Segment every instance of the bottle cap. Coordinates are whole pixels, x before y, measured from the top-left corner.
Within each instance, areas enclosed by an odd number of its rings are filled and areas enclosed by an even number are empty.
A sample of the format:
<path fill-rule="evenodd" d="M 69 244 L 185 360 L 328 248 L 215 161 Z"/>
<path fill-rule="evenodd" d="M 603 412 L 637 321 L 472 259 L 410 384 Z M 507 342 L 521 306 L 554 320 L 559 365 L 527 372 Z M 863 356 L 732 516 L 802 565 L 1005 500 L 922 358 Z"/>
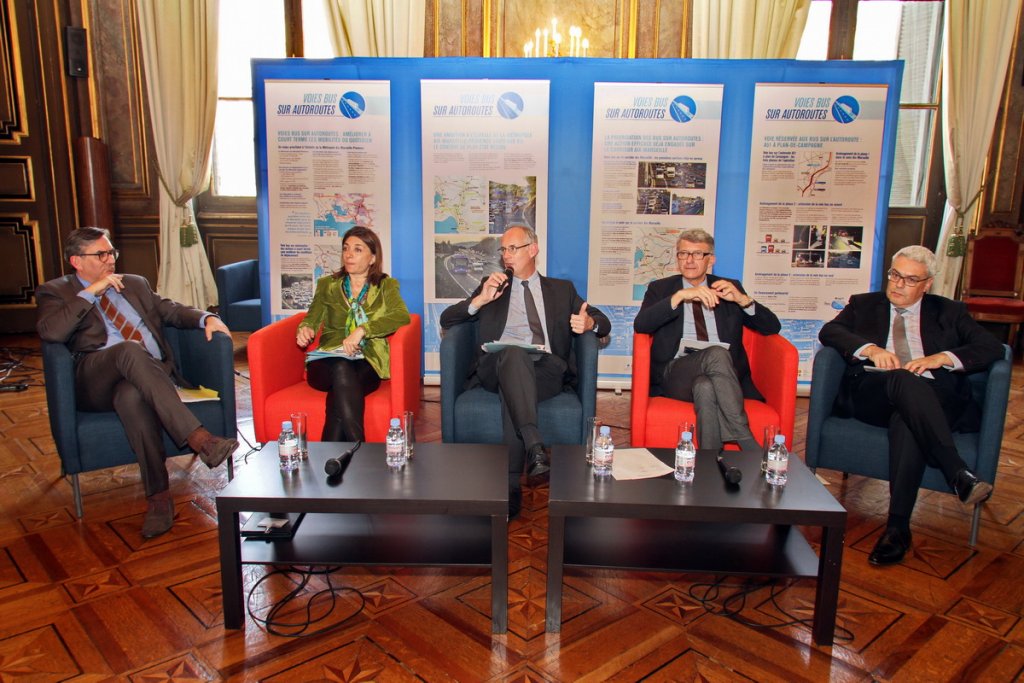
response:
<path fill-rule="evenodd" d="M 779 434 L 775 436 L 775 443 L 778 444 L 783 444 L 784 446 L 785 441 L 785 437 L 783 434 Z"/>
<path fill-rule="evenodd" d="M 682 439 L 685 441 L 689 441 L 692 440 L 692 433 L 688 431 L 684 431 L 682 435 Z"/>
<path fill-rule="evenodd" d="M 400 425 L 400 420 L 397 418 L 392 418 L 390 422 L 390 426 L 393 427 L 399 427 Z"/>
<path fill-rule="evenodd" d="M 602 426 L 600 429 L 600 434 L 604 436 L 606 436 L 610 435 L 610 427 L 608 426 Z"/>
<path fill-rule="evenodd" d="M 282 431 L 291 431 L 293 428 L 292 422 L 289 420 L 287 421 L 283 421 L 282 424 Z"/>

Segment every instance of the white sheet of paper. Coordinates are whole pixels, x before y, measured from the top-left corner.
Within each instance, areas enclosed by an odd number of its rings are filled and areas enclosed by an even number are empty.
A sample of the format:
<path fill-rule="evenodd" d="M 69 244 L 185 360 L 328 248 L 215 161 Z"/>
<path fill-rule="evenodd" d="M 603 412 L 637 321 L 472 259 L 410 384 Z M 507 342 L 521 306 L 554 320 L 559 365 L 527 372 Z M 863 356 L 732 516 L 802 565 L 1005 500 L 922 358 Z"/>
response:
<path fill-rule="evenodd" d="M 657 458 L 646 448 L 631 448 L 627 449 L 615 449 L 612 475 L 617 480 L 627 480 L 659 477 L 674 471 L 672 467 L 666 465 Z"/>
<path fill-rule="evenodd" d="M 730 348 L 730 344 L 726 342 L 691 339 L 683 337 L 677 350 L 676 357 L 684 355 L 684 349 L 689 348 L 701 350 L 707 348 L 718 346 L 727 350 Z"/>

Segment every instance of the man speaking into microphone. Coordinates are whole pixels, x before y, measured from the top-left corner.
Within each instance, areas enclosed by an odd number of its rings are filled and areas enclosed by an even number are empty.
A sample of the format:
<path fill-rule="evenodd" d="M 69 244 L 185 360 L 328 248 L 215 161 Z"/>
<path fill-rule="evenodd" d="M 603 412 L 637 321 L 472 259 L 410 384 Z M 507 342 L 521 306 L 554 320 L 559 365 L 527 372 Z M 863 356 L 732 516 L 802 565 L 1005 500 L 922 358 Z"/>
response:
<path fill-rule="evenodd" d="M 517 516 L 521 503 L 520 479 L 525 461 L 530 477 L 544 476 L 549 471 L 549 462 L 537 424 L 537 404 L 556 395 L 576 382 L 576 363 L 571 336 L 593 330 L 599 338 L 610 333 L 611 322 L 600 310 L 587 304 L 577 293 L 571 281 L 540 276 L 536 262 L 539 249 L 536 233 L 528 226 L 508 226 L 501 239 L 500 256 L 506 271 L 489 274 L 468 298 L 447 308 L 439 319 L 443 330 L 470 320 L 479 320 L 479 338 L 482 344 L 498 341 L 511 344 L 499 350 L 487 353 L 478 347 L 468 381 L 469 386 L 478 386 L 502 396 L 504 441 L 509 445 L 509 517 Z M 521 345 L 533 345 L 539 351 L 531 351 Z"/>

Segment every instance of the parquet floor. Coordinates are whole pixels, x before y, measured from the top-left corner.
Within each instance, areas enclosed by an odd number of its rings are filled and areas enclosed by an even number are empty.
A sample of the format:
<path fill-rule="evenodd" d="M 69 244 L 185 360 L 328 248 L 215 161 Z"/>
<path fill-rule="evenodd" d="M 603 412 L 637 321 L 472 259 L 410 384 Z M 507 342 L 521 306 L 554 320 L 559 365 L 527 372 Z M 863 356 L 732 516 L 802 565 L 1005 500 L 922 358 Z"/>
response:
<path fill-rule="evenodd" d="M 509 528 L 510 626 L 507 636 L 490 634 L 488 572 L 471 570 L 344 567 L 330 575 L 331 584 L 359 590 L 340 592 L 334 612 L 309 630 L 350 618 L 331 632 L 303 637 L 271 636 L 250 618 L 242 631 L 226 631 L 222 626 L 214 497 L 227 480 L 223 468 L 212 473 L 189 455 L 170 460 L 178 518 L 172 533 L 146 542 L 138 535 L 144 503 L 135 466 L 84 475 L 85 519 L 75 520 L 69 484 L 61 479 L 41 387 L 0 397 L 0 681 L 315 681 L 689 681 L 1010 681 L 1024 678 L 1024 367 L 1017 362 L 995 495 L 985 511 L 978 548 L 966 547 L 968 517 L 949 494 L 923 493 L 914 516 L 914 553 L 903 566 L 876 570 L 866 559 L 884 521 L 887 496 L 885 483 L 824 472 L 830 490 L 850 510 L 838 622 L 847 636 L 831 648 L 814 646 L 805 625 L 779 623 L 810 616 L 814 583 L 802 581 L 752 587 L 735 620 L 714 614 L 692 596 L 715 577 L 618 571 L 568 573 L 561 634 L 545 634 L 546 488 L 528 489 L 524 514 Z M 296 577 L 275 575 L 257 584 L 268 571 L 250 566 L 245 578 L 257 616 L 295 586 Z M 628 394 L 600 393 L 598 409 L 620 444 L 628 443 Z M 440 440 L 438 389 L 427 387 L 416 429 L 420 440 Z M 252 440 L 248 384 L 238 379 L 240 429 Z M 801 452 L 807 400 L 799 400 L 796 451 Z M 34 338 L 0 337 L 1 346 L 36 348 Z M 724 588 L 706 604 L 720 610 L 736 588 Z M 325 576 L 315 576 L 299 592 L 307 595 L 326 587 Z M 244 335 L 238 335 L 238 368 L 245 373 Z M 296 607 L 277 618 L 302 621 L 304 614 Z"/>

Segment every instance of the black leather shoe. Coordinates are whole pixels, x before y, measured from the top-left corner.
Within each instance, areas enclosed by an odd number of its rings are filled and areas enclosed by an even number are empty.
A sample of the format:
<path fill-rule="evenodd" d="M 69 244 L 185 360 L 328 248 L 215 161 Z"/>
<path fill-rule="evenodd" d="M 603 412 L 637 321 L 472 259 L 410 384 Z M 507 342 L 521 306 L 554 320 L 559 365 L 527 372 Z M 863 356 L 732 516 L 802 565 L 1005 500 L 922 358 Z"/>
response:
<path fill-rule="evenodd" d="M 529 450 L 527 454 L 527 474 L 530 479 L 545 479 L 550 469 L 550 461 L 542 443 L 535 443 Z"/>
<path fill-rule="evenodd" d="M 522 489 L 512 489 L 509 493 L 509 506 L 508 519 L 510 521 L 518 517 L 520 513 L 522 504 Z"/>
<path fill-rule="evenodd" d="M 963 468 L 955 475 L 953 483 L 953 488 L 962 504 L 966 506 L 973 506 L 988 499 L 992 492 L 993 488 L 991 484 L 981 481 L 967 468 Z"/>
<path fill-rule="evenodd" d="M 886 529 L 869 556 L 869 561 L 872 565 L 883 566 L 900 563 L 911 546 L 911 532 L 890 527 Z"/>

